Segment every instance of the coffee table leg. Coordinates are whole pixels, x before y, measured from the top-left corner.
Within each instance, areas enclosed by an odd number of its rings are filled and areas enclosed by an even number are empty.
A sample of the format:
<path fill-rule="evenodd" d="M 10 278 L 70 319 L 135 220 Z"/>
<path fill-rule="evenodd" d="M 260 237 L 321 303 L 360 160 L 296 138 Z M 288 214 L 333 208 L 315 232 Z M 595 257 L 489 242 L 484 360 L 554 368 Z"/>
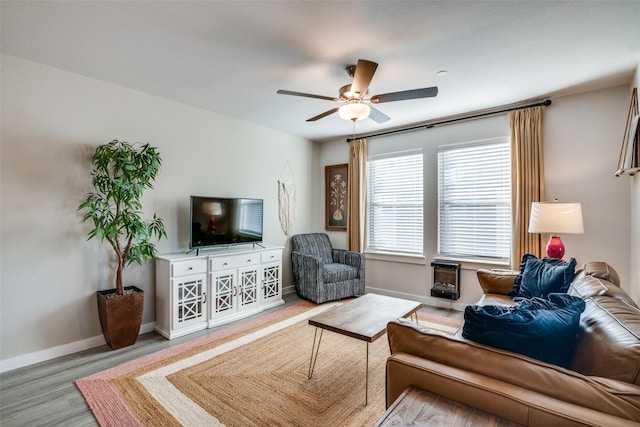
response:
<path fill-rule="evenodd" d="M 369 357 L 369 343 L 367 340 L 366 345 L 367 345 L 366 350 L 366 370 L 365 391 L 365 406 L 369 405 L 368 404 L 368 377 Z"/>
<path fill-rule="evenodd" d="M 317 333 L 319 328 L 316 328 L 314 335 L 314 340 L 312 348 L 310 363 L 308 374 L 308 379 L 311 379 L 315 366 L 320 346 L 322 335 L 324 329 L 320 329 L 320 335 L 318 339 L 317 338 Z M 317 340 L 317 346 L 316 345 L 316 338 Z"/>

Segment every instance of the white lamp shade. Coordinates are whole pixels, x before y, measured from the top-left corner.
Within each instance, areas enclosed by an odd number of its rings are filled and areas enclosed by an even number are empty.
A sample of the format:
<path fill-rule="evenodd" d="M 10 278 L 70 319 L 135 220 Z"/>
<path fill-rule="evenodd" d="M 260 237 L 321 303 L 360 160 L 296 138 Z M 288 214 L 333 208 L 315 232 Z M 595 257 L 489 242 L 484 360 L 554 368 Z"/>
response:
<path fill-rule="evenodd" d="M 339 108 L 338 113 L 342 119 L 354 121 L 368 117 L 370 110 L 369 105 L 362 103 L 349 103 Z"/>
<path fill-rule="evenodd" d="M 579 234 L 584 233 L 583 221 L 581 204 L 574 202 L 532 202 L 528 233 L 561 234 Z"/>

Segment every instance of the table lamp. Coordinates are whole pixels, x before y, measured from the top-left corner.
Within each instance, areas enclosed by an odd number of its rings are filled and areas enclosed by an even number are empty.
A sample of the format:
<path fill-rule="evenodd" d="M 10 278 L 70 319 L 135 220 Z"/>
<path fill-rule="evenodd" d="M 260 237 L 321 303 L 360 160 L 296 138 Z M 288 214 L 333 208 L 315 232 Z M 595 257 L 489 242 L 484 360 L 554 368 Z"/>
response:
<path fill-rule="evenodd" d="M 559 234 L 580 234 L 584 232 L 581 204 L 576 202 L 560 202 L 556 199 L 552 202 L 532 202 L 528 233 L 534 233 L 549 234 L 551 235 L 546 247 L 546 255 L 551 258 L 562 259 L 565 252 L 565 248 L 563 243 L 560 238 Z"/>

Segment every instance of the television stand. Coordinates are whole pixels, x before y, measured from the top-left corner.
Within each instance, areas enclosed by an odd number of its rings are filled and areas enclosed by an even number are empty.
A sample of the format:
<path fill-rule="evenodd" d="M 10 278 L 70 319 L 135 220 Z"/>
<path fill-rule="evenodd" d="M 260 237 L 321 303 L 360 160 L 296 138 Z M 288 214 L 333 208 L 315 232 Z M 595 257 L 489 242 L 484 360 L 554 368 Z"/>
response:
<path fill-rule="evenodd" d="M 267 245 L 258 247 L 243 245 L 220 251 L 203 251 L 202 256 L 195 247 L 196 255 L 183 253 L 163 255 L 156 258 L 156 317 L 155 330 L 166 338 L 171 339 L 197 331 L 228 323 L 282 304 L 282 265 L 283 247 Z"/>

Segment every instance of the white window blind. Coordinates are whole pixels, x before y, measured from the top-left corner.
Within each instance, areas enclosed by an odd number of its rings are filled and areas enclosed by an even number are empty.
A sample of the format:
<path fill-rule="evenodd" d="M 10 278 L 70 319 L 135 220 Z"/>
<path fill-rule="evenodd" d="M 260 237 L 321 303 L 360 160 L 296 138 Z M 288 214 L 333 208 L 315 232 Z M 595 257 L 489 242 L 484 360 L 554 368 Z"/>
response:
<path fill-rule="evenodd" d="M 414 152 L 369 159 L 367 168 L 367 249 L 373 251 L 412 254 L 423 254 L 423 152 Z"/>
<path fill-rule="evenodd" d="M 446 257 L 463 257 L 504 261 L 509 261 L 511 246 L 511 173 L 510 146 L 505 137 L 485 143 L 476 143 L 465 146 L 438 147 L 438 255 Z"/>
<path fill-rule="evenodd" d="M 263 213 L 263 202 L 260 200 L 243 200 L 239 207 L 240 211 L 240 221 L 239 228 L 242 233 L 261 237 L 263 224 L 262 225 Z"/>

